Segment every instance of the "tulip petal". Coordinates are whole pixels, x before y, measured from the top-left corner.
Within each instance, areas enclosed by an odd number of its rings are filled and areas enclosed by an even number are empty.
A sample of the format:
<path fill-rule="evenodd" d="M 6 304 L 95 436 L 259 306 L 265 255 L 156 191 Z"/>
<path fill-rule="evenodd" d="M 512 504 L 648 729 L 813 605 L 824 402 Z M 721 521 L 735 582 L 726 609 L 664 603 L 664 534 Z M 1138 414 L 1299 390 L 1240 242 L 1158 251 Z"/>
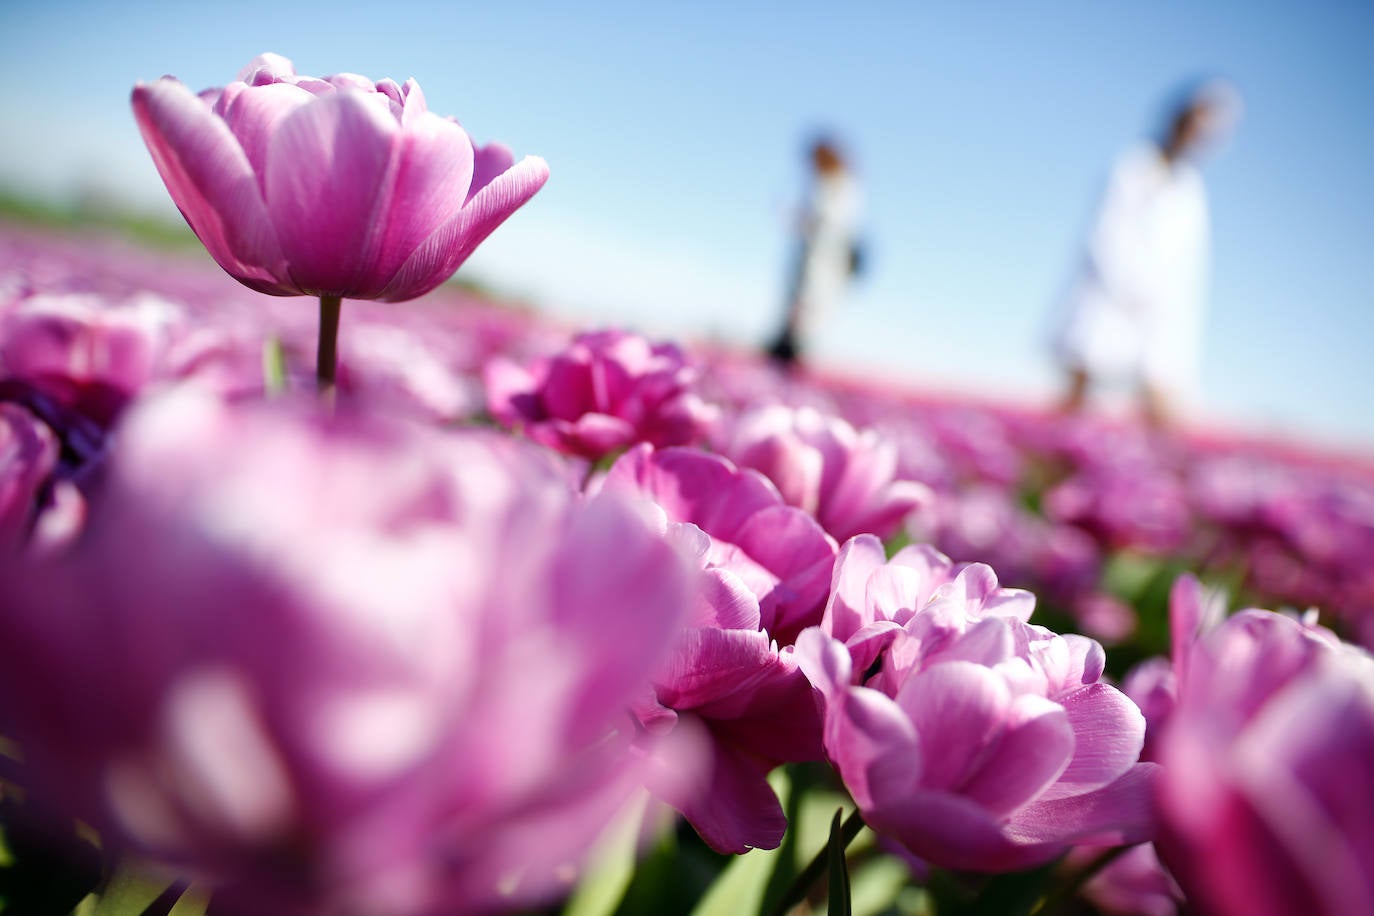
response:
<path fill-rule="evenodd" d="M 826 634 L 822 628 L 814 627 L 805 630 L 798 636 L 795 646 L 795 652 L 799 666 L 815 689 L 828 699 L 837 696 L 849 686 L 852 675 L 851 658 L 842 643 Z"/>
<path fill-rule="evenodd" d="M 725 630 L 709 628 L 683 630 L 674 646 L 660 675 L 655 678 L 659 701 L 666 706 L 680 710 L 692 710 L 715 703 L 711 715 L 717 717 L 738 716 L 742 704 L 748 703 L 756 686 L 766 679 L 779 664 L 776 652 L 771 649 L 768 634 L 761 631 Z M 726 698 L 736 698 L 735 708 L 728 708 L 720 703 Z"/>
<path fill-rule="evenodd" d="M 514 157 L 510 149 L 503 144 L 497 142 L 493 142 L 481 147 L 474 147 L 474 169 L 471 183 L 465 202 L 469 202 L 493 180 L 511 168 L 514 163 Z"/>
<path fill-rule="evenodd" d="M 283 79 L 295 76 L 294 64 L 288 59 L 281 55 L 271 52 L 267 52 L 256 56 L 240 70 L 236 80 L 252 84 L 257 79 Z"/>
<path fill-rule="evenodd" d="M 891 621 L 900 625 L 906 623 L 919 608 L 914 606 L 913 597 L 918 594 L 923 583 L 919 572 L 911 568 L 893 564 L 888 564 L 874 571 L 868 580 L 866 594 L 866 606 L 873 614 L 875 619 Z"/>
<path fill-rule="evenodd" d="M 875 535 L 864 534 L 848 539 L 839 550 L 833 569 L 831 591 L 821 624 L 827 633 L 842 641 L 848 640 L 865 625 L 874 622 L 867 612 L 865 601 L 868 580 L 874 571 L 882 567 L 885 561 L 885 555 L 881 541 Z"/>
<path fill-rule="evenodd" d="M 854 669 L 865 673 L 876 662 L 883 651 L 894 642 L 903 629 L 892 621 L 877 621 L 863 627 L 844 642 L 850 654 Z"/>
<path fill-rule="evenodd" d="M 922 781 L 923 769 L 928 757 L 909 720 L 892 700 L 877 691 L 861 687 L 850 687 L 828 704 L 825 723 L 825 747 L 855 801 L 866 810 L 874 806 L 885 806 L 906 799 Z"/>
<path fill-rule="evenodd" d="M 1005 816 L 1041 794 L 1059 779 L 1072 758 L 1075 744 L 1075 735 L 1067 717 L 1059 705 L 1036 695 L 1024 695 L 1017 698 L 1009 711 L 1007 726 L 998 740 L 994 755 L 963 787 L 962 794 L 976 802 L 996 817 Z"/>
<path fill-rule="evenodd" d="M 751 849 L 773 849 L 779 845 L 788 824 L 781 804 L 765 777 L 769 767 L 720 742 L 712 742 L 711 776 L 708 787 L 677 806 L 707 844 L 720 853 L 741 854 Z"/>
<path fill-rule="evenodd" d="M 559 451 L 565 451 L 592 459 L 607 454 L 632 443 L 635 438 L 634 426 L 619 418 L 603 414 L 586 414 L 572 422 L 564 420 L 553 420 L 546 424 L 535 424 L 528 427 L 527 433 L 531 438 Z"/>
<path fill-rule="evenodd" d="M 995 745 L 1005 725 L 1012 699 L 1004 680 L 989 669 L 970 662 L 952 661 L 935 665 L 909 679 L 897 695 L 896 702 L 912 720 L 925 753 L 925 768 L 921 785 L 926 788 L 958 790 L 995 750 Z"/>
<path fill-rule="evenodd" d="M 465 132 L 457 123 L 429 112 L 407 119 L 393 153 L 392 183 L 385 198 L 386 207 L 377 214 L 363 294 L 370 297 L 384 288 L 409 256 L 436 230 L 460 211 L 466 200 L 474 175 L 473 147 Z"/>
<path fill-rule="evenodd" d="M 19 405 L 0 402 L 0 553 L 21 544 L 35 515 L 42 483 L 57 465 L 60 445 L 51 429 Z"/>
<path fill-rule="evenodd" d="M 759 439 L 732 456 L 740 466 L 753 468 L 765 474 L 778 488 L 783 497 L 789 504 L 814 514 L 817 508 L 819 481 L 823 468 L 821 455 L 815 450 L 807 447 L 794 436 L 785 433 Z"/>
<path fill-rule="evenodd" d="M 1101 788 L 1125 774 L 1137 761 L 1144 743 L 1145 720 L 1139 709 L 1128 697 L 1109 685 L 1098 683 L 1084 687 L 1060 700 L 1072 726 L 1075 743 L 1072 761 L 1059 780 L 1041 798 L 1046 801 L 1081 794 Z"/>
<path fill-rule="evenodd" d="M 483 369 L 483 379 L 487 392 L 487 407 L 497 419 L 509 426 L 515 426 L 531 418 L 542 419 L 543 412 L 535 395 L 536 379 L 530 371 L 507 357 L 497 355 L 488 360 Z"/>
<path fill-rule="evenodd" d="M 803 628 L 819 623 L 833 568 L 835 549 L 833 541 L 825 534 L 813 517 L 791 506 L 776 505 L 757 512 L 742 525 L 735 534 L 735 542 L 750 557 L 779 578 L 777 586 L 760 600 L 762 618 L 779 643 L 792 643 Z"/>
<path fill-rule="evenodd" d="M 613 621 L 605 616 L 605 607 L 677 607 L 691 580 L 676 551 L 658 538 L 646 539 L 643 520 L 626 515 L 612 499 L 593 499 L 586 504 L 565 536 L 582 550 L 556 566 L 553 590 L 560 612 L 559 624 L 565 641 L 587 661 L 594 674 L 585 678 L 585 696 L 573 705 L 576 721 L 605 722 L 607 710 L 597 704 L 627 694 L 639 680 L 635 657 L 660 658 L 667 653 L 678 620 L 668 622 L 660 615 L 622 615 Z M 615 562 L 596 567 L 584 561 L 587 556 L 616 557 Z M 614 627 L 615 639 L 606 639 L 606 626 Z M 632 654 L 624 650 L 626 644 L 637 648 Z M 631 595 L 638 604 L 626 601 Z"/>
<path fill-rule="evenodd" d="M 230 275 L 257 290 L 278 295 L 300 294 L 287 275 L 284 254 L 247 156 L 224 122 L 212 114 L 207 104 L 174 79 L 163 79 L 135 87 L 131 100 L 139 127 L 157 168 L 177 206 L 216 262 Z"/>
<path fill-rule="evenodd" d="M 979 805 L 959 795 L 918 790 L 903 797 L 884 802 L 880 808 L 863 810 L 865 820 L 877 832 L 893 836 L 917 856 L 947 868 L 980 871 L 1008 871 L 1052 859 L 1060 850 L 1054 847 L 1020 847 L 1003 834 L 1001 824 Z"/>
<path fill-rule="evenodd" d="M 721 629 L 756 631 L 762 626 L 758 598 L 739 577 L 726 568 L 717 568 L 704 569 L 699 590 L 699 625 L 715 627 Z M 692 526 L 703 538 L 708 537 Z"/>
<path fill-rule="evenodd" d="M 315 98 L 310 92 L 290 83 L 279 82 L 253 87 L 231 86 L 224 92 L 221 115 L 244 151 L 257 178 L 260 192 L 265 193 L 265 174 L 268 144 L 275 129 L 284 117 Z"/>
<path fill-rule="evenodd" d="M 433 289 L 453 274 L 478 246 L 516 210 L 530 199 L 548 180 L 549 168 L 542 158 L 529 156 L 491 180 L 452 218 L 433 233 L 411 254 L 378 298 L 389 301 L 401 301 L 421 295 Z"/>
<path fill-rule="evenodd" d="M 1118 779 L 1099 790 L 1067 798 L 1035 802 L 1023 808 L 1012 817 L 1006 828 L 1009 836 L 1020 843 L 1068 844 L 1082 842 L 1098 845 L 1124 845 L 1151 840 L 1153 832 L 1153 814 L 1150 800 L 1151 786 L 1159 767 L 1152 763 L 1137 763 Z"/>
<path fill-rule="evenodd" d="M 353 295 L 371 258 L 369 248 L 379 215 L 388 211 L 388 174 L 399 127 L 386 111 L 355 91 L 338 91 L 298 107 L 282 120 L 268 143 L 265 180 L 267 206 L 288 261 L 290 276 L 300 289 L 310 295 Z"/>

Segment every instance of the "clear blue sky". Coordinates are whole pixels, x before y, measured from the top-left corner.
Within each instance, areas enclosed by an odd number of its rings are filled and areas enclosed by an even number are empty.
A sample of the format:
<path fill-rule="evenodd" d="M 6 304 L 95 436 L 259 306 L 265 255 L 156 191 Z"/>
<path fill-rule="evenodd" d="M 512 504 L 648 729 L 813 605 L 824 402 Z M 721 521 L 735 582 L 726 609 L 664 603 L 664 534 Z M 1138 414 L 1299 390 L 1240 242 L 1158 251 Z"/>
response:
<path fill-rule="evenodd" d="M 270 49 L 295 59 L 299 72 L 418 78 L 434 110 L 458 116 L 479 141 L 495 138 L 550 161 L 551 183 L 464 270 L 574 315 L 661 331 L 760 341 L 777 319 L 786 260 L 786 217 L 801 191 L 800 144 L 814 126 L 829 124 L 849 138 L 865 185 L 872 272 L 831 324 L 818 353 L 827 362 L 875 369 L 918 383 L 1021 397 L 1047 397 L 1058 383 L 1045 348 L 1052 306 L 1066 279 L 1104 171 L 1119 149 L 1154 128 L 1164 98 L 1181 81 L 1200 74 L 1223 74 L 1242 88 L 1247 114 L 1230 145 L 1204 167 L 1213 211 L 1214 276 L 1205 373 L 1207 413 L 1253 428 L 1312 432 L 1324 440 L 1374 444 L 1374 4 L 1168 3 L 766 4 L 556 4 L 374 3 L 181 5 L 59 1 L 0 6 L 0 180 L 50 194 L 98 187 L 150 208 L 171 209 L 128 113 L 132 83 L 171 72 L 196 89 L 225 83 L 253 54 Z"/>

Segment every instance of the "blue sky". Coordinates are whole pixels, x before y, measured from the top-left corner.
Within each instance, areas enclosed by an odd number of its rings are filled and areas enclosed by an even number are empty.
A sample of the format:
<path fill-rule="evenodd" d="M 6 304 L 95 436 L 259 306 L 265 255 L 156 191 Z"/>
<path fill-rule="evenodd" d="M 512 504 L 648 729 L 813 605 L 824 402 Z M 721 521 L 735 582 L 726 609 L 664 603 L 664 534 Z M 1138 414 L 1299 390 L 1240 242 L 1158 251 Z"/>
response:
<path fill-rule="evenodd" d="M 1228 424 L 1374 447 L 1374 54 L 1374 6 L 1267 3 L 715 4 L 467 4 L 463 3 L 182 5 L 61 1 L 1 7 L 0 181 L 55 195 L 95 188 L 174 215 L 127 111 L 132 83 L 171 72 L 195 88 L 223 84 L 259 50 L 285 53 L 303 73 L 355 72 L 420 80 L 433 109 L 459 117 L 478 140 L 497 139 L 548 159 L 553 176 L 543 192 L 494 236 L 464 271 L 588 321 L 748 342 L 766 337 L 780 310 L 789 213 L 801 195 L 801 143 L 817 125 L 841 131 L 855 152 L 864 186 L 872 269 L 817 342 L 818 359 L 924 385 L 1027 399 L 1049 398 L 1059 381 L 1045 348 L 1053 313 L 1106 168 L 1121 148 L 1153 129 L 1169 91 L 1192 76 L 1218 73 L 1235 81 L 1246 98 L 1246 116 L 1232 142 L 1204 166 L 1213 214 L 1214 256 L 1203 409 Z"/>

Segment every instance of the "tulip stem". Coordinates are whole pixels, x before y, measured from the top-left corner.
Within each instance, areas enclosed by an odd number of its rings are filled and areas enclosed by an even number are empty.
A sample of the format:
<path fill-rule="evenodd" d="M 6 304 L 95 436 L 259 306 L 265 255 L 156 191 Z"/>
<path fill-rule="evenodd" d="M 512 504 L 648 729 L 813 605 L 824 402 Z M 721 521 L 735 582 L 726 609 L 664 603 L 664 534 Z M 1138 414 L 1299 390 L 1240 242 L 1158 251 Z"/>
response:
<path fill-rule="evenodd" d="M 321 393 L 331 392 L 335 388 L 337 357 L 337 340 L 340 321 L 342 299 L 338 296 L 321 296 L 318 346 L 317 353 L 317 376 L 318 388 Z"/>
<path fill-rule="evenodd" d="M 783 916 L 805 899 L 809 890 L 826 871 L 829 865 L 830 844 L 826 843 L 793 881 L 787 891 L 770 912 L 770 916 Z M 846 849 L 865 825 L 860 812 L 856 808 L 844 821 L 841 827 L 841 842 Z"/>

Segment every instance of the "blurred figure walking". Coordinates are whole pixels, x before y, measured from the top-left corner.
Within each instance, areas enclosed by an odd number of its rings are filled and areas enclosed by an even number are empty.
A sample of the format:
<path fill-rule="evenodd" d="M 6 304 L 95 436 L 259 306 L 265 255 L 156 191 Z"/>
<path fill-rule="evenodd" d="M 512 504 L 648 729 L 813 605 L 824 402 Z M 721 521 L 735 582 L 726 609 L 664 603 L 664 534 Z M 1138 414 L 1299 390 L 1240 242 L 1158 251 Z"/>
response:
<path fill-rule="evenodd" d="M 783 327 L 769 346 L 769 356 L 785 366 L 795 365 L 806 341 L 844 293 L 851 276 L 859 271 L 861 254 L 856 238 L 856 229 L 860 207 L 859 187 L 838 146 L 832 139 L 823 136 L 814 141 L 810 154 L 812 178 L 807 205 L 799 220 L 799 236 L 793 276 L 790 284 Z"/>
<path fill-rule="evenodd" d="M 1240 113 L 1239 96 L 1229 84 L 1211 80 L 1188 89 L 1172 109 L 1158 140 L 1126 150 L 1114 165 L 1087 242 L 1085 255 L 1067 299 L 1066 318 L 1055 340 L 1056 353 L 1068 376 L 1062 408 L 1070 412 L 1084 408 L 1092 382 L 1127 381 L 1138 386 L 1146 420 L 1156 426 L 1167 423 L 1179 403 L 1193 396 L 1199 388 L 1202 332 L 1209 270 L 1209 219 L 1204 184 L 1192 160 L 1230 131 Z"/>

